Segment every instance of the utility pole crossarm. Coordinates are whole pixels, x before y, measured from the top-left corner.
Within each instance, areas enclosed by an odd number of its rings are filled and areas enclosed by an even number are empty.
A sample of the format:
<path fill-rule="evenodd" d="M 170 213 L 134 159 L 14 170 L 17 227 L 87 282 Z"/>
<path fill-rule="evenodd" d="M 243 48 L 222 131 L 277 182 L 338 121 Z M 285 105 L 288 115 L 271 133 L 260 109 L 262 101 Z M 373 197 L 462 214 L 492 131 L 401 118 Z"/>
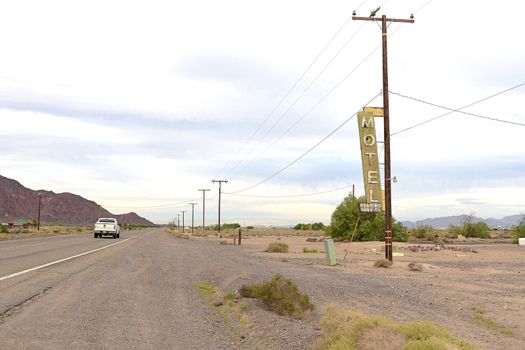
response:
<path fill-rule="evenodd" d="M 353 20 L 375 21 L 377 21 L 381 22 L 383 19 L 380 17 L 361 17 L 353 16 L 352 19 Z M 390 18 L 386 18 L 386 22 L 394 22 L 409 23 L 413 23 L 416 21 L 413 19 L 404 19 Z"/>

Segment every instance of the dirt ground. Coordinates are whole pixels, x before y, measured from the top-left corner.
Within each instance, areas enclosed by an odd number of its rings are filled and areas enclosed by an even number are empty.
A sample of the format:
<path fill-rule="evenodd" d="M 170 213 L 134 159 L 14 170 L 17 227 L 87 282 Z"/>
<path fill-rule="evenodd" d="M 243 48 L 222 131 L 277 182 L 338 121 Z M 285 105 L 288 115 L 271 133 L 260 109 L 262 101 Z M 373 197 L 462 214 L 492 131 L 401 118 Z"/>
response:
<path fill-rule="evenodd" d="M 325 282 L 314 284 L 310 288 L 313 298 L 325 302 L 332 301 L 373 314 L 380 314 L 402 322 L 414 320 L 431 320 L 449 329 L 457 336 L 473 343 L 483 349 L 525 349 L 525 248 L 508 243 L 472 244 L 446 244 L 444 249 L 432 250 L 435 244 L 394 243 L 394 265 L 390 268 L 375 268 L 373 262 L 384 257 L 384 242 L 335 243 L 338 265 L 331 267 L 326 265 L 323 242 L 307 242 L 305 237 L 246 237 L 242 242 L 242 250 L 254 256 L 258 259 L 281 263 L 296 268 L 289 268 L 290 274 L 301 280 L 309 273 L 313 276 L 319 273 L 329 275 L 335 272 L 334 278 L 347 275 L 361 278 L 363 289 L 367 295 L 356 295 L 358 291 L 353 292 L 352 300 L 345 301 L 344 291 L 338 299 L 336 290 L 340 287 L 337 283 Z M 264 253 L 265 249 L 270 242 L 281 242 L 289 245 L 289 253 Z M 411 271 L 409 263 L 417 263 L 422 271 Z M 317 249 L 321 253 L 303 253 L 303 248 Z M 371 286 L 363 287 L 372 282 Z"/>

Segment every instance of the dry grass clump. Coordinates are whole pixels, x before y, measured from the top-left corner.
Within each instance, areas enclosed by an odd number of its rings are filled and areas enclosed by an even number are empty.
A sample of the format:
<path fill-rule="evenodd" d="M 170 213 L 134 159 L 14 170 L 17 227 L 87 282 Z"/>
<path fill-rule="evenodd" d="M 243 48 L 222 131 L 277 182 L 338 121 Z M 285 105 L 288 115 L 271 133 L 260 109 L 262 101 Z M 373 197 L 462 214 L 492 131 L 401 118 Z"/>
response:
<path fill-rule="evenodd" d="M 304 249 L 303 247 L 303 253 L 319 253 L 319 250 L 314 248 L 309 248 L 305 247 Z"/>
<path fill-rule="evenodd" d="M 280 315 L 287 315 L 296 318 L 302 318 L 309 312 L 314 309 L 314 305 L 310 301 L 308 295 L 299 292 L 296 284 L 291 279 L 287 279 L 278 274 L 269 281 L 259 284 L 245 285 L 239 290 L 240 295 L 244 297 L 260 299 L 268 310 L 272 311 Z"/>
<path fill-rule="evenodd" d="M 379 259 L 374 262 L 374 267 L 389 268 L 392 266 L 392 262 L 386 259 Z"/>
<path fill-rule="evenodd" d="M 289 251 L 289 247 L 286 243 L 276 242 L 272 242 L 274 243 L 270 243 L 266 249 L 265 252 L 276 253 L 286 253 Z"/>
<path fill-rule="evenodd" d="M 491 319 L 488 318 L 486 314 L 486 310 L 482 308 L 478 307 L 474 307 L 473 309 L 476 320 L 486 328 L 500 333 L 508 336 L 512 336 L 513 334 L 512 330 L 506 327 L 500 325 Z"/>
<path fill-rule="evenodd" d="M 422 272 L 423 270 L 423 265 L 419 263 L 416 263 L 412 262 L 408 264 L 408 267 L 410 271 Z"/>
<path fill-rule="evenodd" d="M 323 334 L 314 344 L 314 350 L 333 350 L 354 349 L 377 350 L 419 350 L 423 349 L 436 350 L 474 350 L 474 346 L 451 335 L 447 330 L 428 321 L 417 321 L 404 324 L 399 324 L 382 317 L 371 317 L 355 311 L 344 309 L 331 305 L 326 310 L 321 321 Z"/>

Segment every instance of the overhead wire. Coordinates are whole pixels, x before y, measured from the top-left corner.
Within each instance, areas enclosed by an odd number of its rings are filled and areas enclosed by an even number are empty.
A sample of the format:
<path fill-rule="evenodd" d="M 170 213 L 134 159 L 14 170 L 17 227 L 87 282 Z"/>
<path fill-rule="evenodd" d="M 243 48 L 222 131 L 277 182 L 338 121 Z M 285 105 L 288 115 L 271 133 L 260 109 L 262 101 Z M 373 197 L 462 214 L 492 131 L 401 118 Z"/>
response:
<path fill-rule="evenodd" d="M 518 88 L 525 85 L 525 81 L 521 83 L 506 89 L 468 104 L 462 107 L 456 109 L 452 109 L 448 112 L 426 120 L 403 129 L 394 133 L 391 133 L 390 136 L 393 136 L 401 133 L 415 128 L 426 124 L 449 115 L 456 112 L 461 112 L 462 110 L 485 101 L 493 98 L 510 91 Z M 411 98 L 417 101 L 418 99 Z M 421 99 L 419 102 L 423 102 Z M 495 118 L 491 119 L 495 121 Z M 396 93 L 395 93 L 397 95 L 401 95 Z M 404 95 L 400 97 L 405 97 Z M 501 119 L 497 121 L 502 121 Z M 475 115 L 479 117 L 479 115 Z M 440 107 L 442 106 L 437 106 Z M 450 108 L 445 108 L 448 109 Z"/>
<path fill-rule="evenodd" d="M 366 23 L 362 23 L 361 25 L 321 70 L 314 78 L 303 90 L 293 103 L 283 112 L 279 118 L 264 134 L 254 146 L 244 156 L 229 172 L 229 177 L 231 178 L 236 170 L 246 159 L 261 143 L 299 101 L 340 54 L 355 37 L 364 26 Z M 341 81 L 323 97 L 321 101 L 315 105 L 308 111 L 304 114 L 290 127 L 285 132 L 285 133 L 272 142 L 270 146 L 265 149 L 261 152 L 247 164 L 242 167 L 238 174 L 246 168 L 262 155 L 292 129 L 318 106 L 323 102 L 325 98 L 329 95 L 345 80 L 356 70 L 354 69 Z M 383 6 L 390 0 L 385 0 L 381 6 Z M 364 60 L 365 61 L 373 54 L 372 53 Z M 364 3 L 364 2 L 358 7 L 360 8 Z M 374 52 L 381 46 L 379 45 Z M 362 62 L 357 65 L 359 66 L 364 62 Z"/>
<path fill-rule="evenodd" d="M 162 204 L 150 206 L 131 207 L 125 206 L 107 206 L 107 208 L 116 209 L 142 209 L 161 208 L 165 207 L 167 208 L 171 208 L 175 207 L 180 206 L 187 203 L 188 202 L 198 201 L 200 199 L 198 198 L 196 199 L 190 199 L 186 201 L 176 202 L 174 202 Z"/>
<path fill-rule="evenodd" d="M 336 128 L 327 135 L 313 146 L 310 148 L 297 158 L 276 172 L 255 184 L 240 190 L 231 192 L 230 194 L 235 194 L 247 191 L 256 187 L 270 180 L 283 172 L 303 158 L 313 150 L 323 143 L 325 141 L 334 134 L 345 125 L 353 118 L 357 115 L 358 111 L 352 115 L 344 121 Z M 366 103 L 363 105 L 365 106 L 369 104 L 379 96 L 382 94 L 380 92 L 376 95 Z"/>
<path fill-rule="evenodd" d="M 283 119 L 290 111 L 301 99 L 315 83 L 326 70 L 335 60 L 340 54 L 344 49 L 352 40 L 364 26 L 364 22 L 358 29 L 342 47 L 338 51 L 313 79 L 303 90 L 299 95 L 287 108 L 272 125 L 263 135 L 259 140 L 250 150 L 243 158 L 238 164 L 242 163 L 261 143 L 274 129 Z M 236 167 L 231 170 L 231 172 L 235 171 Z"/>
<path fill-rule="evenodd" d="M 277 138 L 268 146 L 254 158 L 244 165 L 238 172 L 239 173 L 243 172 L 246 168 L 250 166 L 254 161 L 258 159 L 268 151 L 272 147 L 285 136 L 301 122 L 307 116 L 316 108 L 327 98 L 344 82 L 374 54 L 378 50 L 382 47 L 378 45 L 362 60 L 348 73 L 339 81 L 313 106 L 291 125 Z M 399 26 L 391 32 L 390 36 L 394 35 L 400 28 Z"/>
<path fill-rule="evenodd" d="M 329 190 L 322 191 L 303 194 L 289 195 L 276 195 L 272 196 L 266 195 L 252 195 L 233 193 L 224 192 L 223 194 L 243 197 L 264 198 L 294 198 L 312 196 L 323 194 L 330 193 L 338 191 L 352 187 L 352 185 L 347 185 L 345 186 Z"/>
<path fill-rule="evenodd" d="M 502 119 L 480 115 L 481 114 L 472 113 L 444 106 L 423 100 L 398 93 L 390 91 L 391 94 L 399 96 L 408 99 L 425 104 L 436 107 L 448 110 L 452 112 L 455 112 L 471 116 L 489 120 L 510 124 L 521 126 L 525 126 L 525 123 L 521 123 Z"/>
<path fill-rule="evenodd" d="M 303 79 L 313 66 L 319 59 L 347 24 L 351 20 L 352 16 L 349 16 L 333 35 L 327 43 L 316 56 L 313 60 L 303 72 L 277 104 L 266 116 L 256 129 L 248 138 L 238 150 L 235 154 L 221 169 L 216 175 L 217 178 L 233 161 L 239 154 L 251 141 L 260 130 L 263 126 L 274 113 L 284 102 L 290 95 L 299 83 Z M 358 9 L 362 7 L 364 3 L 369 0 L 363 0 L 358 7 Z"/>

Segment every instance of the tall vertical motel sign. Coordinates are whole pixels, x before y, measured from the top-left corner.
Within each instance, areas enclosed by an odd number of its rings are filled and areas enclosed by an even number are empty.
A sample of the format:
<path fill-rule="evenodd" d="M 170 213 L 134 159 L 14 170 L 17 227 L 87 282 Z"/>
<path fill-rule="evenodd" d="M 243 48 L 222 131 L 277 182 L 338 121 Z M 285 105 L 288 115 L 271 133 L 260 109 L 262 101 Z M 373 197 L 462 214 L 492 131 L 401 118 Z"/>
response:
<path fill-rule="evenodd" d="M 374 117 L 383 117 L 383 108 L 368 107 L 364 107 L 362 112 L 358 112 L 358 124 L 361 152 L 366 204 L 360 206 L 361 211 L 368 212 L 376 212 L 380 210 L 384 210 L 383 192 L 381 188 L 377 141 Z"/>

